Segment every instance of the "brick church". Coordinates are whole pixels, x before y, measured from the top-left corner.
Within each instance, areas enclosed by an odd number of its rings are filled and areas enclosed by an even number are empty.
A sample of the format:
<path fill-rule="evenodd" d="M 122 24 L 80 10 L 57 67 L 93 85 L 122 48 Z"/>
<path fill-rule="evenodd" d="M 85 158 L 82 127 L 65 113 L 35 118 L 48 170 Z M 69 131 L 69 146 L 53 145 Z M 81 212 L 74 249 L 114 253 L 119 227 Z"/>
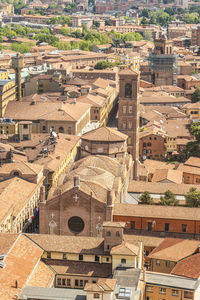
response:
<path fill-rule="evenodd" d="M 57 187 L 50 190 L 47 200 L 43 200 L 40 204 L 40 233 L 64 235 L 97 236 L 101 235 L 103 221 L 113 221 L 113 213 L 115 203 L 124 203 L 130 178 L 137 178 L 138 142 L 138 136 L 137 132 L 138 124 L 138 104 L 139 74 L 129 69 L 120 70 L 119 76 L 120 80 L 119 105 L 119 116 L 118 123 L 119 131 L 113 132 L 108 131 L 107 138 L 105 133 L 103 140 L 97 133 L 97 142 L 101 146 L 95 147 L 96 151 L 101 148 L 100 153 L 93 155 L 87 154 L 87 156 L 75 162 L 71 171 L 60 178 Z M 109 147 L 109 153 L 104 150 L 108 148 L 108 141 L 112 134 L 110 141 L 113 145 L 113 139 L 115 140 L 114 149 L 116 149 L 116 137 L 118 139 L 120 134 L 120 146 L 117 144 L 120 154 L 114 153 L 114 158 L 110 154 L 113 150 L 113 147 Z M 88 152 L 90 143 L 90 135 L 87 139 L 88 146 L 84 144 L 84 156 L 86 146 Z M 123 153 L 121 149 L 125 149 L 128 146 L 128 151 Z M 121 145 L 123 136 L 125 145 Z M 129 144 L 126 147 L 127 139 Z M 92 140 L 95 140 L 95 136 L 93 136 Z"/>

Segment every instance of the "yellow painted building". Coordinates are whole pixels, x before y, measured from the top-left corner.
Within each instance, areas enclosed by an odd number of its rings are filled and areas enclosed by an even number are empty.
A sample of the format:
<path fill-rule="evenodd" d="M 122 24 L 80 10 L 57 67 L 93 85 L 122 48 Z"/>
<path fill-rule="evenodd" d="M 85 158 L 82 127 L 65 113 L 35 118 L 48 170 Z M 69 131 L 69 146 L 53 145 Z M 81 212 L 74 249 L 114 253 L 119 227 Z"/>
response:
<path fill-rule="evenodd" d="M 14 120 L 10 119 L 0 118 L 0 134 L 18 134 L 18 123 L 13 121 Z"/>
<path fill-rule="evenodd" d="M 8 74 L 7 70 L 3 69 L 0 69 L 0 80 L 8 80 Z"/>
<path fill-rule="evenodd" d="M 188 115 L 192 120 L 196 120 L 196 121 L 200 120 L 200 102 L 195 102 L 197 103 L 189 103 L 184 105 L 183 108 L 184 113 Z"/>
<path fill-rule="evenodd" d="M 3 117 L 7 106 L 9 102 L 15 100 L 16 98 L 16 86 L 14 81 L 12 80 L 0 80 L 0 117 Z"/>
<path fill-rule="evenodd" d="M 140 54 L 136 52 L 124 53 L 118 52 L 116 53 L 112 53 L 109 57 L 109 61 L 125 65 L 128 67 L 132 67 L 134 71 L 139 71 L 140 69 Z"/>
<path fill-rule="evenodd" d="M 171 137 L 167 136 L 165 139 L 165 145 L 167 152 L 168 153 L 172 153 L 176 151 L 177 151 L 177 138 L 175 137 Z"/>
<path fill-rule="evenodd" d="M 43 173 L 43 168 L 37 165 L 20 162 L 21 163 L 4 164 L 1 169 L 0 179 L 1 177 L 0 186 L 1 191 L 0 198 L 1 209 L 0 214 L 0 232 L 8 232 L 17 233 L 22 232 L 25 225 L 30 219 L 30 218 L 34 213 L 40 197 L 40 190 L 44 180 Z M 32 172 L 35 172 L 34 177 Z M 30 180 L 25 180 L 28 178 Z"/>
<path fill-rule="evenodd" d="M 47 184 L 48 190 L 52 187 L 56 187 L 58 183 L 58 181 L 61 175 L 67 172 L 67 171 L 71 166 L 75 159 L 77 155 L 79 146 L 80 146 L 80 138 L 76 136 L 63 134 L 59 134 L 59 139 L 56 139 L 55 147 L 53 153 L 51 153 L 46 157 L 40 158 L 42 159 L 37 160 L 37 163 L 43 165 L 44 167 L 45 172 L 47 175 Z"/>

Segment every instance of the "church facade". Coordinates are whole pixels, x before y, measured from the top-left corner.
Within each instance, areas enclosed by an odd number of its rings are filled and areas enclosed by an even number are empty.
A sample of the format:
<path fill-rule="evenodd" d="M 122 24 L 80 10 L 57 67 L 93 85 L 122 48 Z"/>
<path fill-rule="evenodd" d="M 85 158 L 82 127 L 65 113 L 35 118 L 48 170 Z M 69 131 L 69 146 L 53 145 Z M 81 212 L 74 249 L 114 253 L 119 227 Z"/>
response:
<path fill-rule="evenodd" d="M 64 235 L 95 236 L 100 236 L 102 231 L 102 225 L 104 221 L 112 221 L 113 217 L 114 203 L 123 203 L 127 192 L 128 185 L 132 170 L 132 160 L 131 156 L 127 154 L 123 159 L 112 158 L 102 155 L 88 156 L 76 162 L 71 172 L 61 178 L 59 186 L 51 189 L 47 200 L 40 203 L 40 233 Z"/>

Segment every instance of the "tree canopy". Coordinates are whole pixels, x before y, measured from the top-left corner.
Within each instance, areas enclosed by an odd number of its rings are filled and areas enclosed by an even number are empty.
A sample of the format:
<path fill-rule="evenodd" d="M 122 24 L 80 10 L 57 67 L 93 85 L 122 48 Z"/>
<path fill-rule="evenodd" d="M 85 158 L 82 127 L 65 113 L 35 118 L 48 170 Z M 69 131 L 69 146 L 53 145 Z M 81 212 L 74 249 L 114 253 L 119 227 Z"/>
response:
<path fill-rule="evenodd" d="M 118 63 L 114 63 L 102 60 L 102 61 L 97 62 L 97 64 L 93 67 L 96 69 L 100 70 L 113 67 L 117 65 L 118 65 Z"/>
<path fill-rule="evenodd" d="M 170 206 L 177 206 L 179 202 L 176 198 L 174 194 L 169 190 L 167 190 L 164 194 L 164 196 L 161 196 L 160 199 L 160 203 L 161 205 Z"/>
<path fill-rule="evenodd" d="M 191 97 L 192 103 L 195 103 L 200 101 L 200 87 L 197 87 L 195 91 L 194 92 Z"/>
<path fill-rule="evenodd" d="M 200 143 L 200 121 L 193 123 L 191 127 L 191 131 L 192 135 L 194 135 L 197 141 Z"/>
<path fill-rule="evenodd" d="M 191 188 L 187 194 L 185 195 L 186 205 L 189 207 L 200 207 L 200 190 L 197 190 L 197 188 Z"/>
<path fill-rule="evenodd" d="M 146 204 L 150 205 L 154 204 L 154 202 L 150 195 L 148 191 L 144 191 L 139 198 L 141 204 Z"/>

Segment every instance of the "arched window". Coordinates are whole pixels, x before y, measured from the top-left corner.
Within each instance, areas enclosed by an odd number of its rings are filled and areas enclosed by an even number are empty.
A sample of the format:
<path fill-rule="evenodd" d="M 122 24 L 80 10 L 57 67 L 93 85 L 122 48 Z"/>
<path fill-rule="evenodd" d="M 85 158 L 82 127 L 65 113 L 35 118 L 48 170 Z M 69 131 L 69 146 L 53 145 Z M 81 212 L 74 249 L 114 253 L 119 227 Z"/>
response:
<path fill-rule="evenodd" d="M 51 220 L 49 224 L 49 228 L 50 234 L 55 234 L 55 232 L 54 232 L 57 225 L 55 221 L 53 220 Z"/>
<path fill-rule="evenodd" d="M 59 127 L 59 133 L 64 133 L 64 128 L 63 127 Z"/>
<path fill-rule="evenodd" d="M 132 88 L 131 84 L 127 83 L 125 86 L 125 97 L 130 98 L 132 97 Z"/>
<path fill-rule="evenodd" d="M 19 176 L 19 172 L 15 171 L 13 173 L 14 176 Z"/>

